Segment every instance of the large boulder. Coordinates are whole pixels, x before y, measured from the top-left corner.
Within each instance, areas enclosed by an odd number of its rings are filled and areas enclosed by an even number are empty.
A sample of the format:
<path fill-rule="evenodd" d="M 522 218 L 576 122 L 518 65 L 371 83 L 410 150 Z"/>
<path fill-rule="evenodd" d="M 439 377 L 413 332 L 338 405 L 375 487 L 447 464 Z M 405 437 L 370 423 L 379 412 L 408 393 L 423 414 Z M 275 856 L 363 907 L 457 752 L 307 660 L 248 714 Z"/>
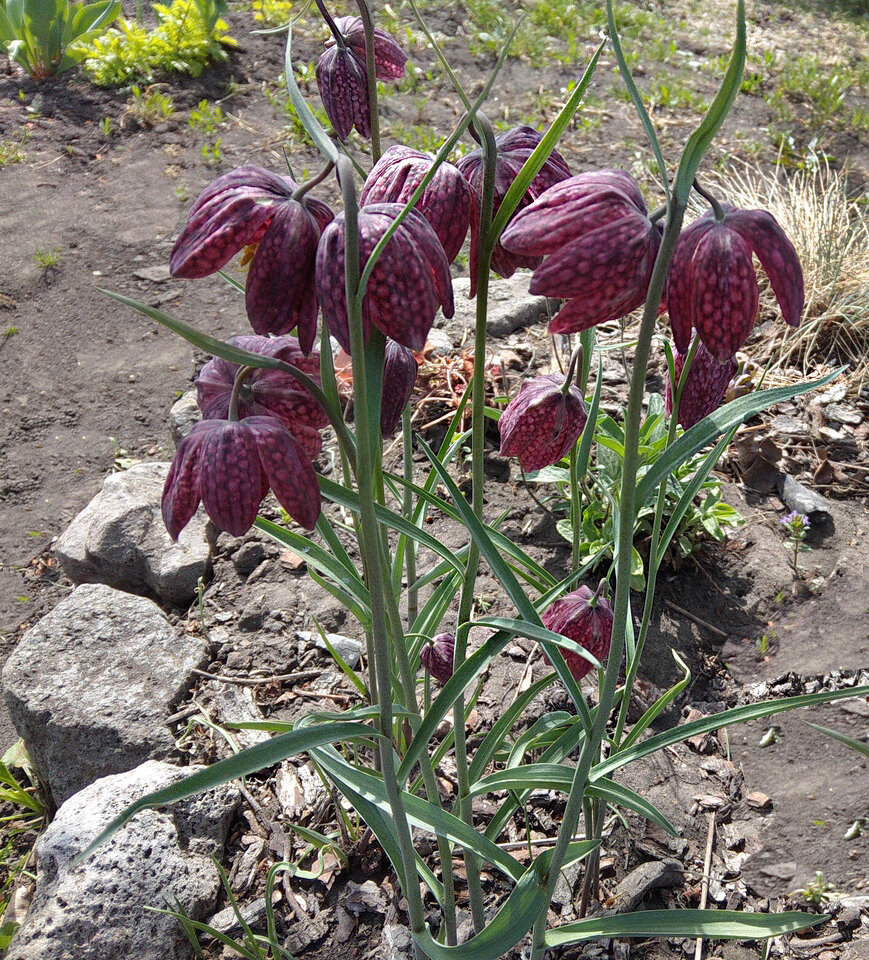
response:
<path fill-rule="evenodd" d="M 169 470 L 169 463 L 153 462 L 134 465 L 127 470 L 107 476 L 101 491 L 72 522 L 56 543 L 56 552 L 65 574 L 76 584 L 98 582 L 131 592 L 155 596 L 169 605 L 186 606 L 195 598 L 198 579 L 207 575 L 210 567 L 210 545 L 206 534 L 207 516 L 199 510 L 174 543 L 166 530 L 161 515 L 162 490 Z"/>
<path fill-rule="evenodd" d="M 149 758 L 166 756 L 175 744 L 166 722 L 173 708 L 192 683 L 194 670 L 208 659 L 205 640 L 174 629 L 155 602 L 99 585 L 82 585 L 26 633 L 3 667 L 2 677 L 9 714 L 53 800 L 58 804 L 100 777 L 130 770 Z"/>
<path fill-rule="evenodd" d="M 65 802 L 37 844 L 38 876 L 36 891 L 28 916 L 14 938 L 6 956 L 7 960 L 116 960 L 190 960 L 193 949 L 176 919 L 147 908 L 181 907 L 193 920 L 205 919 L 215 908 L 220 879 L 212 858 L 221 856 L 237 793 L 227 786 L 163 809 L 142 811 L 78 867 L 71 867 L 72 860 L 131 802 L 151 791 L 165 787 L 200 768 L 180 768 L 150 760 L 134 770 L 100 779 Z"/>

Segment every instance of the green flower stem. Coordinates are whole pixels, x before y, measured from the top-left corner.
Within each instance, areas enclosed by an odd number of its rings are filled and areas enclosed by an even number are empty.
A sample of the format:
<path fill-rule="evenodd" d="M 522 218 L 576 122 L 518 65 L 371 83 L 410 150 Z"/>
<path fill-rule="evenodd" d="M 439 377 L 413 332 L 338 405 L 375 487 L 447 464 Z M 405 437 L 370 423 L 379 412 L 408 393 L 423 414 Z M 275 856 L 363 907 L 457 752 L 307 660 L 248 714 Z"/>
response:
<path fill-rule="evenodd" d="M 292 195 L 291 199 L 299 201 L 313 188 L 325 180 L 334 168 L 334 164 L 330 159 L 322 170 L 312 178 L 299 186 L 297 190 Z"/>
<path fill-rule="evenodd" d="M 344 49 L 346 45 L 344 38 L 334 21 L 324 3 L 323 0 L 315 0 L 318 9 L 334 38 L 336 43 L 340 49 Z"/>
<path fill-rule="evenodd" d="M 374 42 L 374 27 L 368 0 L 357 0 L 357 4 L 363 25 L 365 40 L 368 95 L 370 110 L 371 141 L 372 147 L 372 160 L 375 164 L 380 158 L 382 152 L 381 147 L 375 55 Z"/>
<path fill-rule="evenodd" d="M 233 422 L 238 421 L 238 404 L 242 387 L 247 378 L 256 368 L 248 366 L 242 366 L 237 372 L 234 381 L 229 404 L 228 419 Z"/>
<path fill-rule="evenodd" d="M 413 479 L 411 409 L 408 403 L 402 414 L 403 464 L 404 477 L 409 483 L 405 486 L 403 504 L 403 514 L 407 520 L 413 520 L 413 492 L 410 484 Z M 416 543 L 411 538 L 407 538 L 405 546 L 405 559 L 407 582 L 407 623 L 410 630 L 418 617 L 418 588 L 414 586 L 416 582 Z"/>
<path fill-rule="evenodd" d="M 354 397 L 358 443 L 356 476 L 359 496 L 364 571 L 371 598 L 371 624 L 374 643 L 374 669 L 377 682 L 380 729 L 385 735 L 379 742 L 380 761 L 385 790 L 396 829 L 401 861 L 396 866 L 408 906 L 411 929 L 416 937 L 424 933 L 425 915 L 417 877 L 414 846 L 397 779 L 391 734 L 393 721 L 386 598 L 389 580 L 384 567 L 374 501 L 375 478 L 373 474 L 376 461 L 372 456 L 373 441 L 379 437 L 378 424 L 370 423 L 366 352 L 361 311 L 356 296 L 359 280 L 359 256 L 358 208 L 351 163 L 342 156 L 337 166 L 345 207 L 345 281 L 352 352 L 358 365 L 354 379 Z"/>
<path fill-rule="evenodd" d="M 592 765 L 599 757 L 607 721 L 613 705 L 624 653 L 627 619 L 630 614 L 630 581 L 634 522 L 636 514 L 635 496 L 639 461 L 639 435 L 646 374 L 659 306 L 669 265 L 679 234 L 685 210 L 675 199 L 671 199 L 670 210 L 650 282 L 637 344 L 625 421 L 625 446 L 619 507 L 620 511 L 616 563 L 616 585 L 614 601 L 612 641 L 591 734 L 586 740 L 576 768 L 573 782 L 552 856 L 547 882 L 549 897 L 534 925 L 531 960 L 541 960 L 545 949 L 544 941 L 548 907 L 571 837 L 575 834 Z"/>
<path fill-rule="evenodd" d="M 492 248 L 486 241 L 493 214 L 496 148 L 492 126 L 484 115 L 478 111 L 475 122 L 481 138 L 484 166 L 478 239 L 474 365 L 472 387 L 472 424 L 471 435 L 472 457 L 472 507 L 476 516 L 482 520 L 484 500 L 485 365 L 489 276 Z M 458 789 L 458 813 L 469 825 L 473 826 L 465 729 L 465 702 L 463 694 L 455 702 L 453 710 Z M 465 576 L 460 597 L 454 656 L 454 669 L 458 669 L 465 661 L 467 649 L 467 631 L 461 629 L 461 625 L 470 622 L 480 554 L 476 541 L 470 543 Z M 471 850 L 464 850 L 464 856 L 474 930 L 478 934 L 485 926 L 485 914 L 480 876 L 480 860 Z"/>
<path fill-rule="evenodd" d="M 578 474 L 578 441 L 570 450 L 570 481 L 571 522 L 572 570 L 578 570 L 581 564 L 580 542 L 582 518 L 582 499 Z"/>
<path fill-rule="evenodd" d="M 723 221 L 725 214 L 718 200 L 710 193 L 701 186 L 695 177 L 692 185 L 695 192 L 708 202 L 712 209 L 715 220 L 719 222 Z"/>
<path fill-rule="evenodd" d="M 625 685 L 625 694 L 622 699 L 613 740 L 617 747 L 621 742 L 627 717 L 631 694 L 638 670 L 651 619 L 659 566 L 657 553 L 666 501 L 667 478 L 660 484 L 657 500 L 650 541 L 646 589 L 641 623 L 635 646 L 634 654 L 627 666 Z M 689 371 L 700 343 L 699 337 L 695 336 L 683 366 L 678 383 L 672 394 L 672 411 L 668 427 L 667 448 L 676 440 L 679 407 Z"/>

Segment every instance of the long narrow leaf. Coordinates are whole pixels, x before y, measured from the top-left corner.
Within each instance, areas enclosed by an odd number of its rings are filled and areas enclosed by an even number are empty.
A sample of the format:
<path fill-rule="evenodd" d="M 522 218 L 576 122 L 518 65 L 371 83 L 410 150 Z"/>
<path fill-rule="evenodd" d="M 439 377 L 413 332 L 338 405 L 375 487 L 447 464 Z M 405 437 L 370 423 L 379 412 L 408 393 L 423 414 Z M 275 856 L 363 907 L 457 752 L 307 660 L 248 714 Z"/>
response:
<path fill-rule="evenodd" d="M 632 745 L 661 713 L 687 688 L 691 679 L 691 672 L 682 658 L 674 649 L 671 652 L 678 666 L 683 672 L 682 678 L 673 685 L 646 710 L 622 742 L 619 749 L 626 749 Z"/>
<path fill-rule="evenodd" d="M 637 486 L 636 501 L 639 507 L 653 496 L 660 482 L 689 458 L 727 431 L 776 403 L 785 401 L 825 385 L 837 377 L 846 368 L 842 367 L 821 378 L 793 385 L 757 391 L 727 403 L 692 427 L 673 443 L 649 469 Z"/>
<path fill-rule="evenodd" d="M 780 936 L 820 924 L 828 920 L 827 916 L 793 911 L 775 914 L 719 910 L 674 909 L 670 910 L 648 910 L 606 917 L 596 917 L 567 924 L 550 930 L 546 933 L 545 942 L 548 947 L 564 946 L 602 937 L 702 937 L 706 939 L 741 940 L 754 940 Z"/>
<path fill-rule="evenodd" d="M 836 740 L 846 745 L 864 756 L 869 757 L 869 744 L 848 735 L 827 727 L 806 721 L 806 725 L 828 737 Z"/>
<path fill-rule="evenodd" d="M 148 794 L 135 801 L 113 820 L 83 852 L 76 857 L 74 865 L 81 863 L 99 846 L 111 837 L 140 810 L 167 805 L 207 791 L 263 769 L 297 754 L 310 751 L 323 744 L 360 738 L 370 738 L 378 736 L 372 728 L 364 724 L 352 722 L 337 722 L 329 725 L 309 726 L 272 738 L 214 764 L 166 787 Z"/>

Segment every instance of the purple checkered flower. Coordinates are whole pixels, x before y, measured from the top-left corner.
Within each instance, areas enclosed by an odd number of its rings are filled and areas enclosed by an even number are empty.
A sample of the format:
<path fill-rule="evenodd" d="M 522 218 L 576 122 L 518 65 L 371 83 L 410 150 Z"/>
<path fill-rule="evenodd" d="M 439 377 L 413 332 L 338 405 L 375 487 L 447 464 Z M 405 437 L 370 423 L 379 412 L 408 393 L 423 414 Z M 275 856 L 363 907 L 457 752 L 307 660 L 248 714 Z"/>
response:
<path fill-rule="evenodd" d="M 309 459 L 315 460 L 323 444 L 319 431 L 328 425 L 328 417 L 314 396 L 292 376 L 278 369 L 256 368 L 247 375 L 240 389 L 238 400 L 238 415 L 240 419 L 256 416 L 276 417 L 296 439 Z M 216 357 L 204 365 L 196 380 L 197 401 L 205 419 L 228 419 L 233 388 L 240 366 Z M 319 354 L 315 352 L 306 357 L 300 348 L 298 340 L 291 336 L 270 338 L 249 335 L 231 338 L 228 343 L 239 348 L 279 359 L 298 368 L 319 384 Z"/>
<path fill-rule="evenodd" d="M 449 262 L 453 263 L 460 250 L 468 230 L 471 207 L 471 189 L 456 167 L 445 162 L 440 165 L 414 208 L 428 220 L 441 242 Z M 393 202 L 404 205 L 408 201 L 432 166 L 432 156 L 404 146 L 397 145 L 389 148 L 371 170 L 360 197 L 360 203 Z"/>
<path fill-rule="evenodd" d="M 418 373 L 418 364 L 413 351 L 389 339 L 385 348 L 381 408 L 381 432 L 384 437 L 391 436 L 399 427 L 404 409 L 412 396 Z"/>
<path fill-rule="evenodd" d="M 735 356 L 722 364 L 709 352 L 701 340 L 691 364 L 679 404 L 678 421 L 685 430 L 699 422 L 719 407 L 724 400 L 728 386 L 736 373 L 738 365 Z M 687 354 L 676 351 L 675 372 L 677 383 L 681 374 Z M 668 415 L 672 414 L 673 386 L 668 377 L 666 392 L 666 410 Z"/>
<path fill-rule="evenodd" d="M 185 226 L 175 243 L 170 258 L 170 271 L 173 276 L 194 279 L 209 275 L 220 269 L 244 247 L 257 244 L 247 277 L 245 300 L 249 320 L 257 334 L 286 333 L 297 327 L 303 352 L 310 353 L 316 333 L 318 306 L 314 281 L 314 264 L 320 234 L 333 217 L 331 209 L 321 201 L 308 197 L 298 202 L 291 197 L 299 187 L 290 177 L 282 177 L 255 165 L 244 165 L 223 175 L 210 184 L 194 203 Z"/>
<path fill-rule="evenodd" d="M 594 594 L 584 585 L 577 590 L 556 601 L 542 614 L 541 619 L 547 629 L 573 640 L 594 656 L 598 661 L 603 662 L 609 652 L 613 625 L 613 611 L 607 600 Z M 563 649 L 561 652 L 572 675 L 578 681 L 592 671 L 594 665 L 575 652 Z"/>
<path fill-rule="evenodd" d="M 517 456 L 523 470 L 532 471 L 557 463 L 566 455 L 579 438 L 587 420 L 586 407 L 580 390 L 573 383 L 564 392 L 565 378 L 558 374 L 549 374 L 523 383 L 518 394 L 506 407 L 499 421 L 500 437 L 500 455 L 506 457 Z"/>
<path fill-rule="evenodd" d="M 328 43 L 328 48 L 320 57 L 316 66 L 317 83 L 324 109 L 339 138 L 345 141 L 354 127 L 363 138 L 371 137 L 371 117 L 368 89 L 364 28 L 360 17 L 339 17 L 334 22 L 343 38 L 343 45 L 337 44 L 333 37 Z M 375 75 L 381 81 L 397 80 L 402 77 L 407 58 L 392 36 L 378 28 L 374 28 Z"/>
<path fill-rule="evenodd" d="M 804 304 L 804 288 L 802 271 L 795 249 L 774 217 L 763 210 L 739 210 L 723 204 L 724 216 L 719 222 L 710 210 L 684 230 L 679 239 L 669 270 L 666 296 L 674 340 L 678 349 L 685 353 L 694 327 L 711 354 L 723 364 L 742 347 L 753 328 L 758 308 L 759 292 L 752 254 L 756 255 L 767 274 L 785 320 L 794 328 L 799 325 Z"/>
<path fill-rule="evenodd" d="M 443 633 L 434 637 L 431 643 L 424 646 L 421 652 L 421 662 L 424 669 L 442 684 L 446 683 L 452 675 L 454 670 L 454 657 L 455 639 L 453 635 L 447 633 Z"/>
<path fill-rule="evenodd" d="M 525 162 L 543 138 L 532 127 L 522 126 L 494 137 L 497 149 L 493 215 L 497 213 L 506 194 Z M 471 212 L 471 252 L 470 256 L 471 298 L 475 294 L 477 253 L 483 174 L 483 159 L 481 150 L 475 150 L 458 160 L 456 166 L 471 186 L 473 193 Z M 531 183 L 517 208 L 517 212 L 528 206 L 550 187 L 570 177 L 570 171 L 565 160 L 557 150 L 553 151 Z M 500 239 L 493 249 L 490 268 L 500 276 L 509 277 L 520 267 L 537 267 L 541 258 L 505 248 Z"/>
<path fill-rule="evenodd" d="M 363 323 L 366 340 L 372 324 L 393 340 L 414 350 L 422 350 L 439 307 L 448 319 L 454 312 L 452 282 L 448 261 L 436 233 L 423 215 L 412 209 L 403 220 L 387 244 L 372 272 L 363 301 Z M 351 352 L 345 285 L 345 224 L 343 212 L 324 231 L 317 254 L 316 269 L 317 291 L 327 325 L 346 352 Z M 359 208 L 358 219 L 361 270 L 377 243 L 404 208 L 400 203 L 375 203 Z"/>
<path fill-rule="evenodd" d="M 550 324 L 550 333 L 573 333 L 625 316 L 644 302 L 660 241 L 660 231 L 651 221 L 637 183 L 628 173 L 618 170 L 603 170 L 580 174 L 556 184 L 519 212 L 503 233 L 501 241 L 505 248 L 515 254 L 543 260 L 531 279 L 530 292 L 568 300 Z"/>
<path fill-rule="evenodd" d="M 175 541 L 201 503 L 215 525 L 235 536 L 243 535 L 255 522 L 260 504 L 271 488 L 279 502 L 297 522 L 309 530 L 315 526 L 320 512 L 320 493 L 316 474 L 302 447 L 279 420 L 273 417 L 254 416 L 238 421 L 211 419 L 200 421 L 179 445 L 164 486 L 162 508 L 164 524 Z"/>

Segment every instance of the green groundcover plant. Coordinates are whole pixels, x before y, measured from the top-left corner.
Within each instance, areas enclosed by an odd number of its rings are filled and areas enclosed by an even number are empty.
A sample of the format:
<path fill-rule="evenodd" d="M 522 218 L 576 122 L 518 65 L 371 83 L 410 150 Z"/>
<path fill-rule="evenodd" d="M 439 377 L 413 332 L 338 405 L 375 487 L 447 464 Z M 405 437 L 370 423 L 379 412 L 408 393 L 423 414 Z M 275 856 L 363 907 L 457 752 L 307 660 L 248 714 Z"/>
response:
<path fill-rule="evenodd" d="M 612 777 L 616 770 L 691 736 L 788 710 L 869 693 L 855 688 L 741 706 L 652 735 L 649 725 L 689 684 L 688 671 L 631 726 L 627 710 L 648 631 L 658 569 L 735 428 L 754 414 L 832 379 L 761 390 L 721 405 L 740 349 L 756 320 L 758 287 L 752 255 L 759 257 L 787 323 L 798 325 L 804 304 L 801 264 L 778 223 L 765 211 L 734 209 L 698 184 L 703 158 L 740 90 L 746 45 L 743 3 L 737 2 L 736 40 L 719 92 L 686 143 L 675 171 L 668 168 L 622 49 L 611 4 L 607 6 L 607 34 L 545 134 L 524 126 L 496 135 L 484 112 L 509 44 L 480 93 L 472 101 L 420 17 L 419 21 L 462 105 L 461 117 L 433 157 L 399 145 L 381 150 L 376 84 L 399 79 L 407 59 L 393 38 L 374 26 L 367 0 L 360 0 L 358 17 L 335 18 L 316 0 L 332 37 L 315 70 L 330 132 L 315 117 L 294 80 L 291 24 L 286 42 L 286 76 L 293 107 L 326 164 L 308 183 L 249 164 L 218 177 L 195 201 L 169 260 L 172 275 L 193 279 L 218 272 L 244 247 L 251 264 L 242 290 L 253 333 L 223 343 L 146 305 L 112 294 L 212 355 L 196 382 L 203 419 L 180 445 L 166 482 L 162 508 L 168 531 L 176 538 L 201 504 L 218 528 L 240 536 L 253 525 L 305 559 L 310 575 L 345 606 L 366 637 L 365 670 L 355 679 L 364 701 L 340 714 L 317 710 L 294 723 L 247 724 L 274 732 L 273 738 L 135 802 L 81 856 L 110 836 L 141 808 L 170 803 L 305 752 L 369 827 L 391 862 L 402 890 L 417 956 L 440 960 L 497 960 L 530 934 L 531 960 L 553 948 L 601 937 L 678 936 L 749 940 L 780 936 L 823 921 L 818 915 L 670 909 L 587 917 L 607 804 L 633 811 L 672 834 L 674 827 L 653 804 Z M 499 531 L 484 510 L 484 429 L 486 416 L 500 418 L 501 452 L 530 472 L 566 461 L 572 518 L 582 517 L 581 483 L 593 483 L 611 518 L 612 557 L 590 586 L 582 581 L 601 558 L 586 556 L 583 523 L 572 524 L 573 570 L 560 580 Z M 569 371 L 529 378 L 503 411 L 488 409 L 484 391 L 489 275 L 509 276 L 519 267 L 533 268 L 530 290 L 565 301 L 549 330 L 580 337 Z M 608 43 L 645 128 L 660 177 L 660 206 L 650 212 L 638 184 L 623 170 L 572 173 L 557 148 Z M 439 450 L 411 434 L 409 402 L 417 372 L 414 352 L 423 348 L 437 311 L 454 311 L 450 266 L 468 235 L 476 320 L 473 380 Z M 471 750 L 464 721 L 487 665 L 518 636 L 539 642 L 553 670 L 520 695 Z M 587 395 L 596 352 L 595 326 L 643 308 L 622 418 L 599 418 L 601 375 Z M 525 864 L 496 842 L 531 791 L 562 791 L 567 801 L 554 845 Z M 670 385 L 653 443 L 643 417 L 646 372 L 653 340 L 666 338 Z M 580 860 L 586 867 L 580 920 L 549 928 L 548 909 L 560 870 Z M 475 605 L 475 581 L 483 561 L 500 584 L 510 616 L 486 616 Z M 649 542 L 641 616 L 632 614 L 633 537 L 642 514 Z M 519 723 L 536 694 L 556 680 L 564 685 L 574 708 Z M 352 357 L 353 423 L 344 421 L 329 335 Z M 462 547 L 447 547 L 430 533 L 425 520 L 434 508 L 465 533 Z M 510 890 L 496 914 L 487 916 L 481 877 L 484 863 Z M 313 468 L 329 426 L 340 456 L 336 480 Z M 456 887 L 466 884 L 474 936 L 457 943 Z M 439 794 L 436 767 L 449 752 L 456 765 L 457 798 Z M 471 446 L 472 496 L 462 494 L 450 466 Z M 294 523 L 280 525 L 256 515 L 270 489 Z M 353 547 L 320 507 L 324 499 L 352 516 Z M 414 829 L 436 836 L 439 873 L 414 848 Z M 403 468 L 384 467 L 384 439 L 402 429 Z M 312 192 L 334 175 L 344 207 L 337 215 Z M 590 467 L 593 444 L 618 454 L 618 470 Z M 683 231 L 684 211 L 696 191 L 710 210 Z M 598 681 L 596 706 L 590 706 L 579 685 L 584 676 Z M 450 164 L 451 152 L 466 133 L 478 146 Z M 478 822 L 471 800 L 488 796 L 492 818 Z M 426 470 L 413 467 L 413 444 L 426 455 Z M 454 720 L 446 738 L 434 736 L 448 713 Z M 454 852 L 465 859 L 461 877 L 452 869 Z M 673 347 L 659 318 L 667 310 Z M 469 404 L 471 428 L 459 429 Z"/>

